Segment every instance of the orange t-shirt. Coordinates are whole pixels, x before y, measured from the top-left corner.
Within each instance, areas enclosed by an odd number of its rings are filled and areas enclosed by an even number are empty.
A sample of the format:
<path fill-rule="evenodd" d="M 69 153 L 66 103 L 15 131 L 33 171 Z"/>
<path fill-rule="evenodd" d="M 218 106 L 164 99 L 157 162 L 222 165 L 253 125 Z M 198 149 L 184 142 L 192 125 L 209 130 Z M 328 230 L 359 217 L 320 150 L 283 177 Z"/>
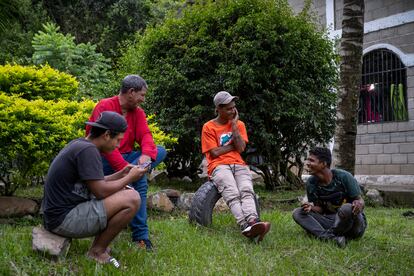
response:
<path fill-rule="evenodd" d="M 211 175 L 213 171 L 218 165 L 231 164 L 236 164 L 245 165 L 240 153 L 235 150 L 229 152 L 221 155 L 216 158 L 212 158 L 209 151 L 214 148 L 227 145 L 233 143 L 231 122 L 229 121 L 227 124 L 223 125 L 216 123 L 213 119 L 204 124 L 202 131 L 201 139 L 202 147 L 202 153 L 206 155 L 206 157 L 208 164 L 208 175 Z M 245 124 L 242 121 L 238 120 L 237 124 L 241 137 L 247 144 L 248 140 Z"/>

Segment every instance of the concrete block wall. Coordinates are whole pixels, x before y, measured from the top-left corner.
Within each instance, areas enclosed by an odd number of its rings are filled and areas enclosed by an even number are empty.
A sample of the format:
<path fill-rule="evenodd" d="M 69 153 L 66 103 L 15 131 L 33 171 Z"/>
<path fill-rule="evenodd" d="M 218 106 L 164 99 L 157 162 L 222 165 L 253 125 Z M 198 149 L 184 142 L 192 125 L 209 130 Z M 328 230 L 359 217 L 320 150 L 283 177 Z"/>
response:
<path fill-rule="evenodd" d="M 378 19 L 382 18 L 396 14 L 406 12 L 414 9 L 414 1 L 410 0 L 365 0 L 365 11 L 364 18 L 365 22 L 369 22 Z M 337 30 L 342 28 L 341 26 L 343 10 L 343 0 L 334 0 L 335 14 L 335 24 L 334 29 Z"/>
<path fill-rule="evenodd" d="M 356 144 L 356 161 L 355 174 L 364 175 L 414 175 L 414 66 L 407 68 L 407 93 L 408 101 L 409 121 L 405 122 L 392 122 L 373 124 L 358 125 Z"/>
<path fill-rule="evenodd" d="M 414 68 L 411 64 L 407 69 L 407 101 L 408 105 L 409 121 L 405 122 L 391 122 L 374 124 L 358 125 L 358 129 L 356 141 L 356 164 L 355 173 L 361 175 L 414 175 Z M 407 55 L 414 54 L 414 22 L 367 33 L 364 36 L 364 49 L 380 44 L 388 44 L 397 48 Z M 401 13 L 414 10 L 414 0 L 365 0 L 365 22 L 368 22 Z M 334 4 L 334 30 L 338 30 L 342 28 L 343 0 L 332 0 Z M 326 25 L 326 0 L 314 0 L 311 8 L 323 19 L 319 22 L 324 28 Z M 301 11 L 304 4 L 304 0 L 289 0 L 288 2 L 296 13 Z"/>

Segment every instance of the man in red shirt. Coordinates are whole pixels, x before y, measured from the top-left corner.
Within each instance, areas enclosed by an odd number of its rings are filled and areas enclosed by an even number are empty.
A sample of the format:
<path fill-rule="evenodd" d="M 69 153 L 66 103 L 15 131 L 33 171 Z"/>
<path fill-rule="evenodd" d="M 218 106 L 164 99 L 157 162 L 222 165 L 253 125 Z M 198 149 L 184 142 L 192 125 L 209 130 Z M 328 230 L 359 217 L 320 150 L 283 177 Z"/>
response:
<path fill-rule="evenodd" d="M 244 151 L 248 140 L 245 124 L 239 120 L 239 116 L 236 107 L 235 101 L 237 97 L 231 95 L 225 91 L 221 91 L 216 94 L 214 98 L 214 103 L 216 107 L 217 117 L 204 124 L 201 137 L 202 147 L 202 153 L 205 154 L 208 164 L 208 173 L 211 180 L 217 187 L 223 198 L 229 207 L 237 222 L 241 229 L 243 235 L 250 238 L 256 238 L 261 241 L 270 228 L 270 222 L 260 222 L 256 208 L 251 173 L 248 167 L 242 158 L 240 153 Z"/>
<path fill-rule="evenodd" d="M 119 148 L 110 153 L 102 154 L 102 159 L 104 170 L 104 174 L 108 175 L 121 170 L 129 164 L 140 165 L 151 163 L 151 168 L 153 168 L 163 161 L 166 156 L 166 151 L 163 147 L 155 145 L 153 138 L 148 126 L 145 112 L 138 106 L 144 102 L 148 87 L 144 79 L 137 75 L 128 75 L 123 79 L 120 90 L 118 95 L 108 98 L 102 99 L 96 106 L 93 111 L 89 121 L 93 122 L 98 118 L 103 111 L 114 111 L 124 116 L 127 122 L 128 127 L 120 144 Z M 132 240 L 140 247 L 148 250 L 152 250 L 152 244 L 149 238 L 149 234 L 147 222 L 147 214 L 146 203 L 148 186 L 145 174 L 142 178 L 131 184 L 139 192 L 141 199 L 141 206 L 130 224 L 132 231 Z M 137 151 L 133 149 L 136 142 L 141 148 Z M 85 133 L 89 134 L 89 128 L 87 125 Z"/>

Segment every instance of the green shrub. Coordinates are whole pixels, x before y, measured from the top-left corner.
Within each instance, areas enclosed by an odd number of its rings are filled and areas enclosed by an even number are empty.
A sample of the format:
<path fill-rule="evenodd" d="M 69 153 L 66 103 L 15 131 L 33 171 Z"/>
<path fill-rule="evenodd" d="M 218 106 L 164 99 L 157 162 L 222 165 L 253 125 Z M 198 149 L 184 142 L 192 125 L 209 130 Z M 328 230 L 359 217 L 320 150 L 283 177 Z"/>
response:
<path fill-rule="evenodd" d="M 42 177 L 47 173 L 48 166 L 56 154 L 64 147 L 66 143 L 73 139 L 84 136 L 84 123 L 88 118 L 95 104 L 94 102 L 89 100 L 79 103 L 80 102 L 62 100 L 54 101 L 46 101 L 42 99 L 31 101 L 26 100 L 14 95 L 9 96 L 4 93 L 0 93 L 0 173 L 1 181 L 5 183 L 6 187 L 5 194 L 12 194 L 19 185 L 42 181 Z"/>
<path fill-rule="evenodd" d="M 56 25 L 51 23 L 47 23 L 43 25 L 44 31 L 39 31 L 33 38 L 32 43 L 34 50 L 32 59 L 35 64 L 47 64 L 60 71 L 69 73 L 78 78 L 80 85 L 80 96 L 98 98 L 104 94 L 108 83 L 110 82 L 110 70 L 109 60 L 96 51 L 96 46 L 90 43 L 86 43 L 75 44 L 75 37 L 69 34 L 65 35 L 59 32 L 60 28 Z"/>
<path fill-rule="evenodd" d="M 31 101 L 26 100 L 14 95 L 9 96 L 4 93 L 0 92 L 0 146 L 0 180 L 5 183 L 6 187 L 4 194 L 11 195 L 18 187 L 43 182 L 43 178 L 46 174 L 50 163 L 57 154 L 69 141 L 85 135 L 85 123 L 88 119 L 96 103 L 90 100 L 80 102 L 63 100 L 53 101 L 46 101 L 42 99 Z M 149 125 L 156 143 L 169 148 L 175 143 L 177 139 L 161 131 L 153 120 L 153 116 L 149 116 Z"/>
<path fill-rule="evenodd" d="M 23 98 L 28 100 L 37 99 L 51 100 L 60 98 L 63 99 L 68 99 L 77 94 L 79 84 L 75 78 L 68 74 L 60 72 L 47 65 L 38 67 L 34 66 L 26 66 L 5 64 L 0 66 L 0 91 L 2 91 L 9 95 L 18 95 Z"/>
<path fill-rule="evenodd" d="M 336 60 L 332 42 L 310 21 L 305 12 L 295 17 L 285 0 L 224 0 L 220 1 L 198 1 L 206 4 L 196 4 L 184 10 L 180 18 L 169 18 L 162 25 L 147 29 L 143 36 L 137 36 L 138 42 L 130 46 L 119 61 L 121 75 L 138 72 L 148 81 L 150 88 L 147 98 L 147 110 L 154 112 L 161 129 L 180 138 L 169 155 L 168 169 L 171 174 L 180 174 L 184 169 L 186 174 L 195 177 L 201 157 L 200 133 L 203 123 L 214 117 L 213 96 L 222 89 L 240 97 L 237 104 L 241 120 L 245 121 L 250 139 L 250 147 L 255 148 L 264 159 L 264 163 L 258 165 L 265 173 L 267 188 L 301 180 L 291 175 L 289 168 L 294 164 L 299 166 L 299 173 L 303 165 L 300 160 L 309 146 L 328 141 L 334 132 L 335 94 L 331 92 L 337 81 Z"/>
<path fill-rule="evenodd" d="M 177 144 L 178 139 L 169 134 L 167 134 L 163 131 L 160 129 L 155 120 L 155 115 L 149 115 L 148 117 L 147 115 L 148 125 L 150 130 L 152 134 L 155 144 L 164 146 L 166 149 L 170 149 L 176 144 Z"/>

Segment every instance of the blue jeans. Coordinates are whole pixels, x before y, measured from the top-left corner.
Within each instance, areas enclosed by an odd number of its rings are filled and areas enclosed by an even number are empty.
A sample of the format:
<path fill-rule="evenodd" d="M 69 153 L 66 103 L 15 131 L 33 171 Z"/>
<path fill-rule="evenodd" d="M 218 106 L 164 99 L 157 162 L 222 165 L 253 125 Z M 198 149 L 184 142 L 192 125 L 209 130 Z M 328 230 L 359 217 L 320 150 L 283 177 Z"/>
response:
<path fill-rule="evenodd" d="M 141 200 L 141 205 L 138 211 L 130 223 L 130 225 L 132 232 L 132 240 L 137 241 L 143 239 L 149 239 L 149 233 L 147 221 L 147 193 L 148 187 L 146 175 L 145 175 L 137 181 L 130 184 L 140 194 Z M 141 151 L 133 151 L 129 153 L 122 154 L 124 160 L 131 164 L 137 165 L 138 160 L 141 155 Z M 151 169 L 155 168 L 155 167 L 165 159 L 167 153 L 164 147 L 160 146 L 157 146 L 158 153 L 157 154 L 156 159 L 151 165 Z M 102 160 L 104 172 L 105 175 L 109 175 L 115 172 L 111 167 L 106 159 L 102 156 Z"/>

